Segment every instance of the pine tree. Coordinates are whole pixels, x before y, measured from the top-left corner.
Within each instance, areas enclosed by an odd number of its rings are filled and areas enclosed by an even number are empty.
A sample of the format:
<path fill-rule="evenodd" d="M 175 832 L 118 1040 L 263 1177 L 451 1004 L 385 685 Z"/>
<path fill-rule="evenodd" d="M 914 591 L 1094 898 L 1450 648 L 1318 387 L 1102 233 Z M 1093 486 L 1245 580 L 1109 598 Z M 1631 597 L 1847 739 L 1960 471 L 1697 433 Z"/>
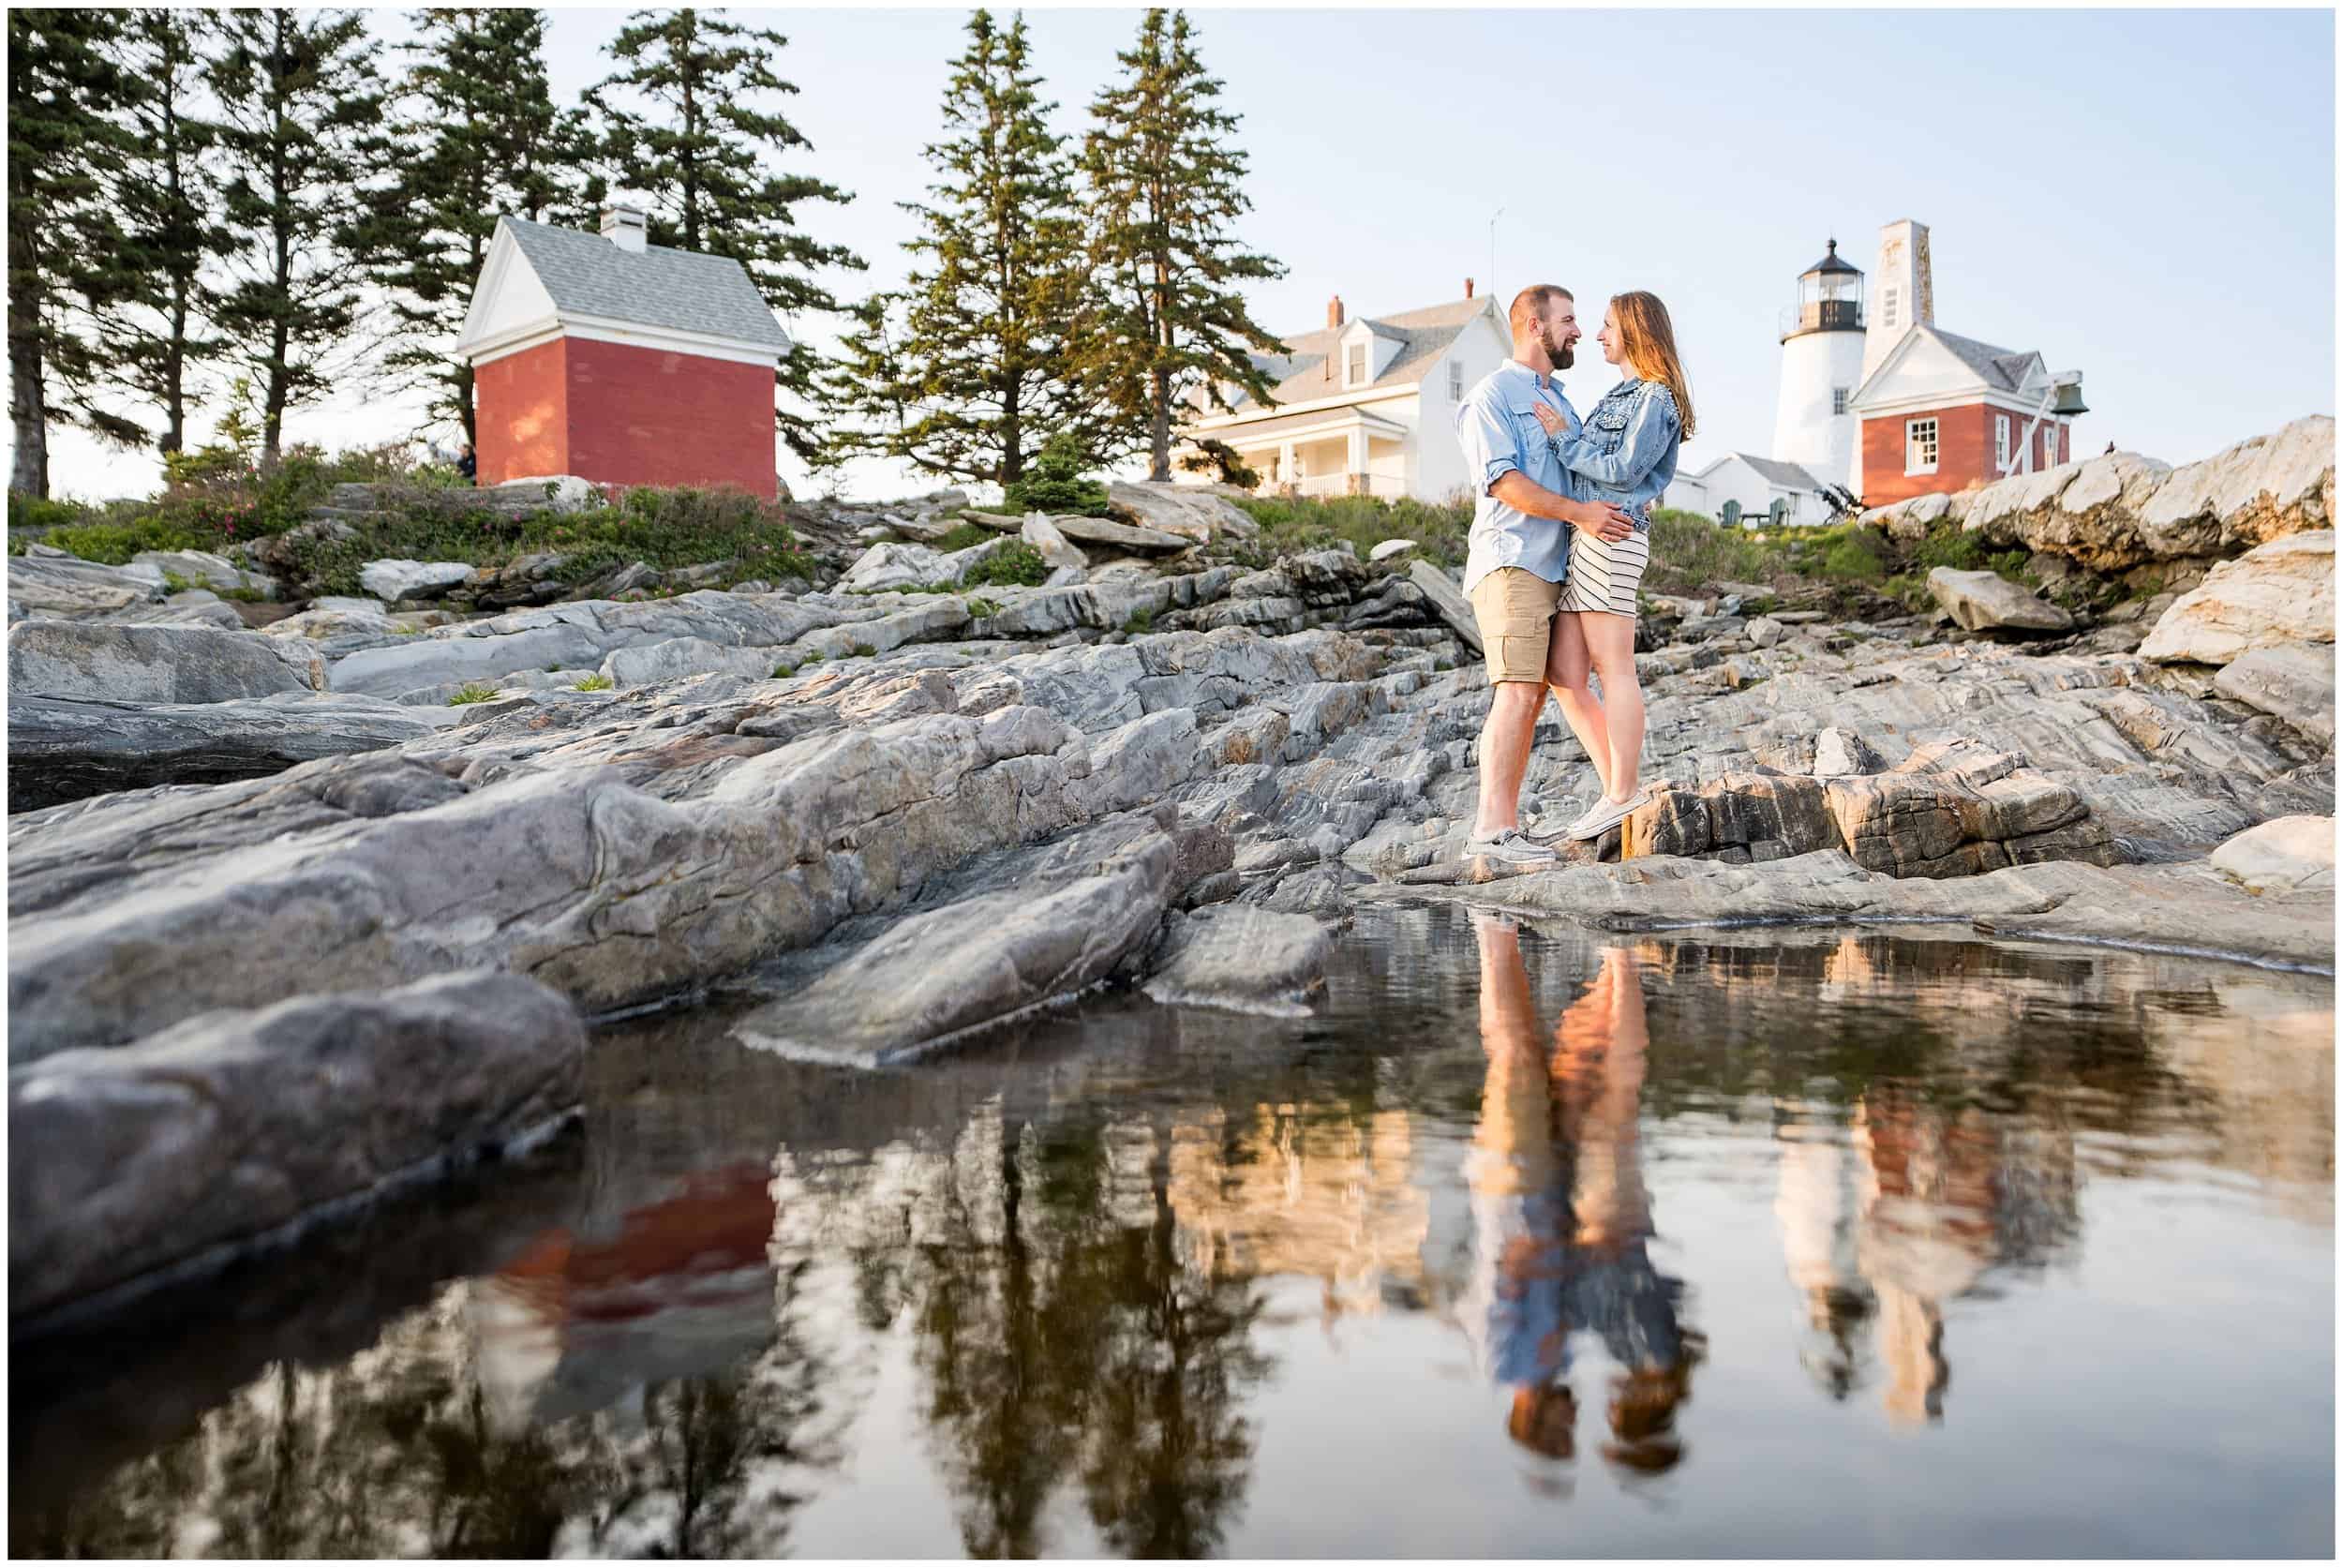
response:
<path fill-rule="evenodd" d="M 121 261 L 124 236 L 106 199 L 128 152 L 127 134 L 114 116 L 135 92 L 106 52 L 122 24 L 122 13 L 94 9 L 17 8 L 8 10 L 7 192 L 10 410 L 15 447 L 11 488 L 37 498 L 48 497 L 48 428 L 52 425 L 83 426 L 127 446 L 144 442 L 144 429 L 96 405 L 107 365 L 95 316 L 121 302 L 130 284 Z"/>
<path fill-rule="evenodd" d="M 117 382 L 163 411 L 164 422 L 156 445 L 165 455 L 182 451 L 197 366 L 219 354 L 224 342 L 206 332 L 204 269 L 234 248 L 234 237 L 220 220 L 220 190 L 211 157 L 219 134 L 199 96 L 202 61 L 194 12 L 154 7 L 127 13 L 114 51 L 118 66 L 136 90 L 125 111 L 130 151 L 111 182 L 112 200 L 125 231 L 123 259 L 135 280 L 130 297 L 106 320 L 108 357 Z"/>
<path fill-rule="evenodd" d="M 401 328 L 398 344 L 383 360 L 392 388 L 430 387 L 430 415 L 460 422 L 468 441 L 475 440 L 471 366 L 453 353 L 500 215 L 510 214 L 536 221 L 574 212 L 586 198 L 594 146 L 584 112 L 556 104 L 543 56 L 545 12 L 529 8 L 475 9 L 435 7 L 420 12 L 421 41 L 405 46 L 414 60 L 397 93 L 392 124 L 368 142 L 369 157 L 394 172 L 390 181 L 369 194 L 358 238 L 372 278 L 391 291 L 391 313 Z"/>
<path fill-rule="evenodd" d="M 856 424 L 842 426 L 832 457 L 870 454 L 903 460 L 935 473 L 1007 485 L 1017 482 L 1046 440 L 1064 434 L 1086 459 L 1106 457 L 1112 436 L 1068 359 L 1089 291 L 1071 157 L 1046 119 L 1055 106 L 1040 101 L 1022 14 L 1003 33 L 981 8 L 968 22 L 969 45 L 954 64 L 943 108 L 948 139 L 924 150 L 938 175 L 932 204 L 900 203 L 925 226 L 906 248 L 929 261 L 900 289 L 859 306 L 830 382 L 831 403 Z"/>
<path fill-rule="evenodd" d="M 615 185 L 642 191 L 649 199 L 649 243 L 738 259 L 744 264 L 769 306 L 784 314 L 838 310 L 838 304 L 814 277 L 813 269 L 826 264 L 860 269 L 863 263 L 845 247 L 821 244 L 797 228 L 793 212 L 801 202 L 850 202 L 851 194 L 807 175 L 774 173 L 764 157 L 812 146 L 785 118 L 753 106 L 759 95 L 796 92 L 767 62 L 787 44 L 783 35 L 713 19 L 689 7 L 668 12 L 634 11 L 608 50 L 625 67 L 588 91 L 587 98 L 603 115 L 606 158 Z M 777 371 L 778 385 L 800 400 L 813 395 L 818 358 L 800 338 Z M 777 411 L 777 426 L 794 452 L 811 460 L 820 445 L 813 419 L 800 411 Z M 612 95 L 614 88 L 656 106 L 656 117 Z"/>
<path fill-rule="evenodd" d="M 219 104 L 229 180 L 225 192 L 227 217 L 239 241 L 232 285 L 219 300 L 214 317 L 261 390 L 263 461 L 277 459 L 287 411 L 329 394 L 334 372 L 353 359 L 364 271 L 355 246 L 364 185 L 373 167 L 364 148 L 381 119 L 381 84 L 373 64 L 374 48 L 360 12 L 231 9 L 210 12 L 223 45 L 205 71 Z"/>
<path fill-rule="evenodd" d="M 1086 335 L 1083 366 L 1101 395 L 1142 436 L 1151 455 L 1150 479 L 1169 481 L 1174 406 L 1200 387 L 1212 407 L 1227 408 L 1221 387 L 1232 382 L 1265 403 L 1272 384 L 1245 351 L 1282 353 L 1283 345 L 1249 318 L 1238 284 L 1284 276 L 1280 262 L 1243 249 L 1230 228 L 1251 206 L 1242 190 L 1246 157 L 1231 143 L 1238 118 L 1215 105 L 1222 86 L 1201 66 L 1185 13 L 1147 12 L 1134 49 L 1117 55 L 1127 75 L 1095 99 L 1082 160 L 1096 227 L 1092 256 L 1106 299 L 1097 329 Z"/>

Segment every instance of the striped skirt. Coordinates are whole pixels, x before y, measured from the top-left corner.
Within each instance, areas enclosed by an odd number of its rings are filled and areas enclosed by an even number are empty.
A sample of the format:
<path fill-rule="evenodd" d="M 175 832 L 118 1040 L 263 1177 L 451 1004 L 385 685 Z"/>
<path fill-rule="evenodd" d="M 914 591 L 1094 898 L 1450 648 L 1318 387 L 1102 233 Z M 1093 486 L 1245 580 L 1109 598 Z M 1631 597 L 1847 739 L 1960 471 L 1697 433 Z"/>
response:
<path fill-rule="evenodd" d="M 1565 612 L 1606 612 L 1634 618 L 1638 611 L 1637 593 L 1649 559 L 1649 534 L 1639 530 L 1615 543 L 1603 541 L 1588 530 L 1574 529 L 1566 579 L 1557 608 Z"/>

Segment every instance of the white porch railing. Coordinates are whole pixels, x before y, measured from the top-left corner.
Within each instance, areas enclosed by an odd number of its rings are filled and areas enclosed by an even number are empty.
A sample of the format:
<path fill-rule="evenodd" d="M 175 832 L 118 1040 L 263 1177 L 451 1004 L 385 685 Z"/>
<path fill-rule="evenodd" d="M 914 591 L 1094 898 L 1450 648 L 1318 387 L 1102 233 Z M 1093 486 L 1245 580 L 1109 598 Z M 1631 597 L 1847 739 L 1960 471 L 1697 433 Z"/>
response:
<path fill-rule="evenodd" d="M 1304 497 L 1331 497 L 1364 495 L 1392 500 L 1404 499 L 1407 494 L 1405 481 L 1395 476 L 1369 473 L 1336 473 L 1304 477 L 1276 487 Z"/>

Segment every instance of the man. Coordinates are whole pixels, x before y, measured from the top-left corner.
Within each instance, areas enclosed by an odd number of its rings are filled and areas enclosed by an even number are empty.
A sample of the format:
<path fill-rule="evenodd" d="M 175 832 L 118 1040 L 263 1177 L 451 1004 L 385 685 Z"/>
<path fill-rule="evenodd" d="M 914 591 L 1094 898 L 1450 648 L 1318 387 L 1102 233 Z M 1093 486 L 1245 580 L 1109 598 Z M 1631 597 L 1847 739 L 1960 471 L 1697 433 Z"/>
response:
<path fill-rule="evenodd" d="M 1493 699 L 1480 741 L 1481 794 L 1466 854 L 1522 866 L 1552 862 L 1555 852 L 1522 836 L 1518 824 L 1518 799 L 1545 693 L 1549 641 L 1569 552 L 1565 526 L 1588 529 L 1612 543 L 1633 534 L 1633 520 L 1616 506 L 1570 499 L 1568 480 L 1534 411 L 1541 402 L 1562 415 L 1574 435 L 1579 420 L 1552 376 L 1574 363 L 1573 347 L 1581 336 L 1569 291 L 1541 284 L 1516 294 L 1508 315 L 1514 355 L 1471 390 L 1457 408 L 1457 431 L 1477 493 L 1463 588 L 1473 607 L 1488 667 Z"/>

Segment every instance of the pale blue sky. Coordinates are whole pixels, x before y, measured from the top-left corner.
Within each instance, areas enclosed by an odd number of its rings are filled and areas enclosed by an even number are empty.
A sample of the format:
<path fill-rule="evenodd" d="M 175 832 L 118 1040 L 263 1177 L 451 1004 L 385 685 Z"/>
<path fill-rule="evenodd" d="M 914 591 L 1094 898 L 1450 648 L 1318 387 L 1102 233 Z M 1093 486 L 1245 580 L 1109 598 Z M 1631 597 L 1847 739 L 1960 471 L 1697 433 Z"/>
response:
<path fill-rule="evenodd" d="M 1699 403 L 1703 434 L 1686 462 L 1770 446 L 1778 361 L 1775 316 L 1828 236 L 1868 271 L 1880 224 L 1907 216 L 1931 225 L 1938 323 L 2086 373 L 2079 452 L 2116 443 L 2180 463 L 2335 403 L 2335 24 L 2332 11 L 1854 11 L 1209 10 L 1190 13 L 1251 159 L 1246 240 L 1288 263 L 1289 276 L 1255 291 L 1256 316 L 1276 332 L 1314 327 L 1337 291 L 1354 315 L 1391 312 L 1457 298 L 1468 274 L 1494 292 L 1555 280 L 1588 300 L 1641 286 L 1668 301 Z M 872 270 L 832 280 L 845 295 L 900 279 L 915 221 L 893 203 L 922 196 L 948 60 L 961 49 L 965 10 L 739 10 L 727 14 L 788 37 L 777 70 L 800 89 L 784 110 L 814 145 L 787 163 L 857 193 L 846 207 L 807 206 L 804 224 L 859 251 Z M 1031 10 L 1036 60 L 1070 133 L 1137 27 L 1138 9 Z M 554 84 L 566 97 L 603 76 L 620 9 L 563 9 L 551 26 Z M 406 433 L 414 421 L 354 398 L 293 416 L 292 434 L 336 445 Z M 56 458 L 57 487 L 80 495 L 138 490 L 152 468 L 73 441 Z M 849 471 L 844 489 L 871 496 L 935 483 L 873 465 Z M 1582 403 L 1598 395 L 1612 374 L 1590 351 L 1568 380 Z M 1489 215 L 1500 205 L 1496 277 L 1490 278 Z M 376 11 L 386 37 L 404 31 L 399 12 Z M 796 329 L 827 342 L 829 323 L 809 319 Z"/>

